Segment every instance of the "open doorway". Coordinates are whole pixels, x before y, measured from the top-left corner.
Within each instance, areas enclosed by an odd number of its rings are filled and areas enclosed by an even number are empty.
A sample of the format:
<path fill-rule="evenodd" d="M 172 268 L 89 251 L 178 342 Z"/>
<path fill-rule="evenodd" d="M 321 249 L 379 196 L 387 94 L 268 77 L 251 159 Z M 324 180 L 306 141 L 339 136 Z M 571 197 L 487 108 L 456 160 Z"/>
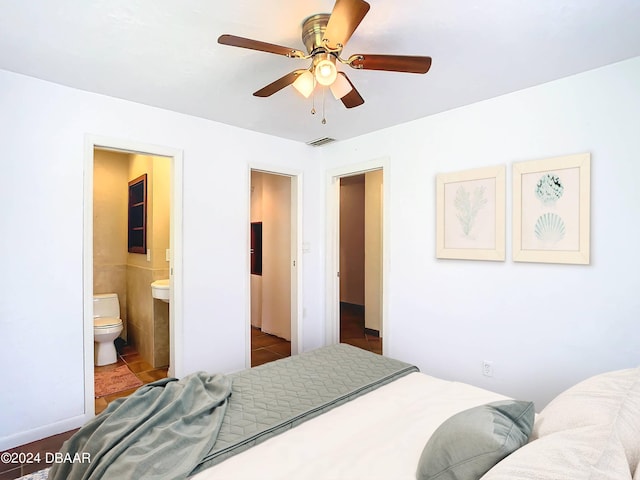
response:
<path fill-rule="evenodd" d="M 85 412 L 89 417 L 102 410 L 109 401 L 131 392 L 124 390 L 105 395 L 104 384 L 118 383 L 130 372 L 143 384 L 157 379 L 181 374 L 181 365 L 176 364 L 182 345 L 179 326 L 181 322 L 181 271 L 182 155 L 180 151 L 128 141 L 87 136 L 85 143 L 84 236 L 84 279 L 83 283 L 85 374 Z M 96 297 L 101 301 L 102 297 L 108 297 L 108 312 L 120 310 L 119 323 L 121 330 L 113 341 L 115 362 L 111 355 L 103 356 L 104 350 L 96 345 Z M 157 280 L 164 280 L 167 284 L 165 300 L 153 295 L 151 285 Z M 126 374 L 117 370 L 114 382 L 104 378 L 121 366 L 127 368 Z"/>
<path fill-rule="evenodd" d="M 375 262 L 379 271 L 375 280 L 367 282 L 364 289 L 369 301 L 364 300 L 361 309 L 365 312 L 358 314 L 365 319 L 360 321 L 367 328 L 376 331 L 359 330 L 366 342 L 366 334 L 380 339 L 379 344 L 380 349 L 384 354 L 389 344 L 390 326 L 387 320 L 388 290 L 387 285 L 389 254 L 389 230 L 386 226 L 389 215 L 389 183 L 385 181 L 389 166 L 389 160 L 386 156 L 362 163 L 344 166 L 328 172 L 326 187 L 327 206 L 326 275 L 326 304 L 327 320 L 325 324 L 325 340 L 327 344 L 334 344 L 341 341 L 341 304 L 351 303 L 341 296 L 341 290 L 344 279 L 342 260 L 347 256 L 340 250 L 345 247 L 341 244 L 341 201 L 346 200 L 341 196 L 342 185 L 361 182 L 363 179 L 349 178 L 362 175 L 375 174 L 369 178 L 375 178 L 375 182 L 365 181 L 365 196 L 370 196 L 375 190 L 378 206 L 375 214 L 376 222 L 368 221 L 369 228 L 379 232 L 376 237 L 375 254 L 368 250 L 373 242 L 364 242 L 364 258 Z M 380 320 L 378 325 L 370 326 L 366 320 L 367 310 Z M 366 188 L 367 183 L 371 186 L 377 185 L 373 188 Z M 342 341 L 347 338 L 342 334 Z M 359 203 L 366 203 L 364 199 Z"/>
<path fill-rule="evenodd" d="M 250 337 L 251 367 L 289 356 L 297 352 L 297 235 L 297 177 L 251 169 L 250 226 L 251 239 L 250 258 L 250 299 L 251 304 Z"/>
<path fill-rule="evenodd" d="M 350 344 L 382 355 L 382 170 L 378 169 L 364 173 L 340 178 L 339 242 L 339 325 L 339 334 L 340 342 Z"/>
<path fill-rule="evenodd" d="M 111 401 L 129 394 L 132 388 L 167 377 L 170 351 L 169 340 L 169 310 L 168 297 L 164 300 L 155 298 L 149 288 L 157 281 L 167 281 L 168 288 L 170 257 L 170 158 L 166 157 L 94 148 L 93 191 L 93 273 L 94 317 L 99 316 L 94 321 L 94 359 L 95 413 L 100 413 Z"/>

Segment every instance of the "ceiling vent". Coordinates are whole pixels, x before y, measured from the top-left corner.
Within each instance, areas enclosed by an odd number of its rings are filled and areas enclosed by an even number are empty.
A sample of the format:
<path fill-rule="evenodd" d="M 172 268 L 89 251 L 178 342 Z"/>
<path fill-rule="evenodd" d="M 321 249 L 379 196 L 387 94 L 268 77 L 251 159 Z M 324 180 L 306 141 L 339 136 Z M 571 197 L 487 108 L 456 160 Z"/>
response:
<path fill-rule="evenodd" d="M 314 146 L 320 146 L 337 141 L 334 138 L 324 137 L 318 139 L 307 142 L 307 145 Z"/>

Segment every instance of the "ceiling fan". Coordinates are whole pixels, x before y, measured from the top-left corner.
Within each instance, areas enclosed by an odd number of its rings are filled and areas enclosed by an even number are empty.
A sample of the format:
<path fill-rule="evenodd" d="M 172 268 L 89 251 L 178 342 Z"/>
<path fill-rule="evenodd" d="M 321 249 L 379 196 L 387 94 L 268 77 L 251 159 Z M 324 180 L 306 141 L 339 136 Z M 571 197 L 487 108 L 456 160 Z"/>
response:
<path fill-rule="evenodd" d="M 217 40 L 221 44 L 283 55 L 290 58 L 311 59 L 311 64 L 308 68 L 294 70 L 257 91 L 252 94 L 259 97 L 267 97 L 292 84 L 304 97 L 309 97 L 318 84 L 329 87 L 336 99 L 340 99 L 346 108 L 352 108 L 363 104 L 364 100 L 344 72 L 336 70 L 337 63 L 347 65 L 355 69 L 378 70 L 424 74 L 430 69 L 432 58 L 424 56 L 389 55 L 369 54 L 354 54 L 345 59 L 340 56 L 344 47 L 369 10 L 371 5 L 363 0 L 336 0 L 331 14 L 315 14 L 305 19 L 302 25 L 302 39 L 308 53 L 296 49 L 227 34 L 221 35 Z"/>

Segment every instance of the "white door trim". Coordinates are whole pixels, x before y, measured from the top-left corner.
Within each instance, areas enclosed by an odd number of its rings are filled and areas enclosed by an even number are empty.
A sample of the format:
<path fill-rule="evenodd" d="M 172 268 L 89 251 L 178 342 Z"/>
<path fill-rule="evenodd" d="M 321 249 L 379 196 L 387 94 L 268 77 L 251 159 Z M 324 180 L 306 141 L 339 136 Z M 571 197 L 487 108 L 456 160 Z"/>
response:
<path fill-rule="evenodd" d="M 170 210 L 170 275 L 171 293 L 169 306 L 170 314 L 169 336 L 170 340 L 170 358 L 169 375 L 178 377 L 185 374 L 183 364 L 183 235 L 183 150 L 124 139 L 87 134 L 85 138 L 84 152 L 83 237 L 83 313 L 85 417 L 90 418 L 95 415 L 94 382 L 93 302 L 93 211 L 94 149 L 98 148 L 123 152 L 169 157 L 171 162 L 170 173 L 171 177 Z"/>
<path fill-rule="evenodd" d="M 302 345 L 303 321 L 302 311 L 303 307 L 302 270 L 302 224 L 303 173 L 299 170 L 284 168 L 280 166 L 252 163 L 247 166 L 247 192 L 249 200 L 247 207 L 247 222 L 245 222 L 247 230 L 247 241 L 246 271 L 248 277 L 251 270 L 250 259 L 251 237 L 250 233 L 251 213 L 251 172 L 256 171 L 269 174 L 286 176 L 291 178 L 291 257 L 296 266 L 291 265 L 291 354 L 295 355 L 301 352 Z M 251 368 L 251 290 L 247 287 L 246 300 L 246 307 L 247 317 L 245 321 L 246 332 L 245 339 L 245 364 L 247 368 Z"/>
<path fill-rule="evenodd" d="M 383 241 L 382 256 L 382 320 L 383 354 L 389 344 L 390 327 L 387 315 L 389 303 L 389 290 L 388 286 L 390 249 L 390 230 L 389 226 L 390 214 L 390 204 L 389 157 L 382 157 L 361 163 L 344 166 L 328 171 L 326 178 L 326 199 L 327 203 L 326 214 L 326 259 L 326 305 L 327 319 L 325 325 L 325 344 L 329 345 L 339 343 L 340 337 L 340 283 L 338 275 L 340 257 L 339 253 L 340 221 L 340 178 L 361 174 L 375 170 L 383 170 L 383 197 L 382 220 Z"/>

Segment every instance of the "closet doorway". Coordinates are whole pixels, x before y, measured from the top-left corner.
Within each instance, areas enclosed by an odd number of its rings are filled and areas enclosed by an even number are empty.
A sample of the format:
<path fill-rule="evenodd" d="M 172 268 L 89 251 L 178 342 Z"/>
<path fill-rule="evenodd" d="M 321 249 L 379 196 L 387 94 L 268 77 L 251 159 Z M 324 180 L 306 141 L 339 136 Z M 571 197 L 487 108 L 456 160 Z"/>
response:
<path fill-rule="evenodd" d="M 384 157 L 359 164 L 347 166 L 328 172 L 327 181 L 327 301 L 326 305 L 327 319 L 325 332 L 327 344 L 348 343 L 380 354 L 389 344 L 390 326 L 386 315 L 388 294 L 387 279 L 389 252 L 389 234 L 387 224 L 389 205 L 389 185 L 385 180 L 388 169 L 388 158 Z"/>
<path fill-rule="evenodd" d="M 295 354 L 298 350 L 298 254 L 297 250 L 298 228 L 297 206 L 298 200 L 297 177 L 284 174 L 251 169 L 250 215 L 250 349 L 250 366 L 255 366 Z"/>
<path fill-rule="evenodd" d="M 382 355 L 382 173 L 382 169 L 340 178 L 339 265 L 339 313 L 340 325 L 339 334 L 340 342 L 350 344 Z"/>

